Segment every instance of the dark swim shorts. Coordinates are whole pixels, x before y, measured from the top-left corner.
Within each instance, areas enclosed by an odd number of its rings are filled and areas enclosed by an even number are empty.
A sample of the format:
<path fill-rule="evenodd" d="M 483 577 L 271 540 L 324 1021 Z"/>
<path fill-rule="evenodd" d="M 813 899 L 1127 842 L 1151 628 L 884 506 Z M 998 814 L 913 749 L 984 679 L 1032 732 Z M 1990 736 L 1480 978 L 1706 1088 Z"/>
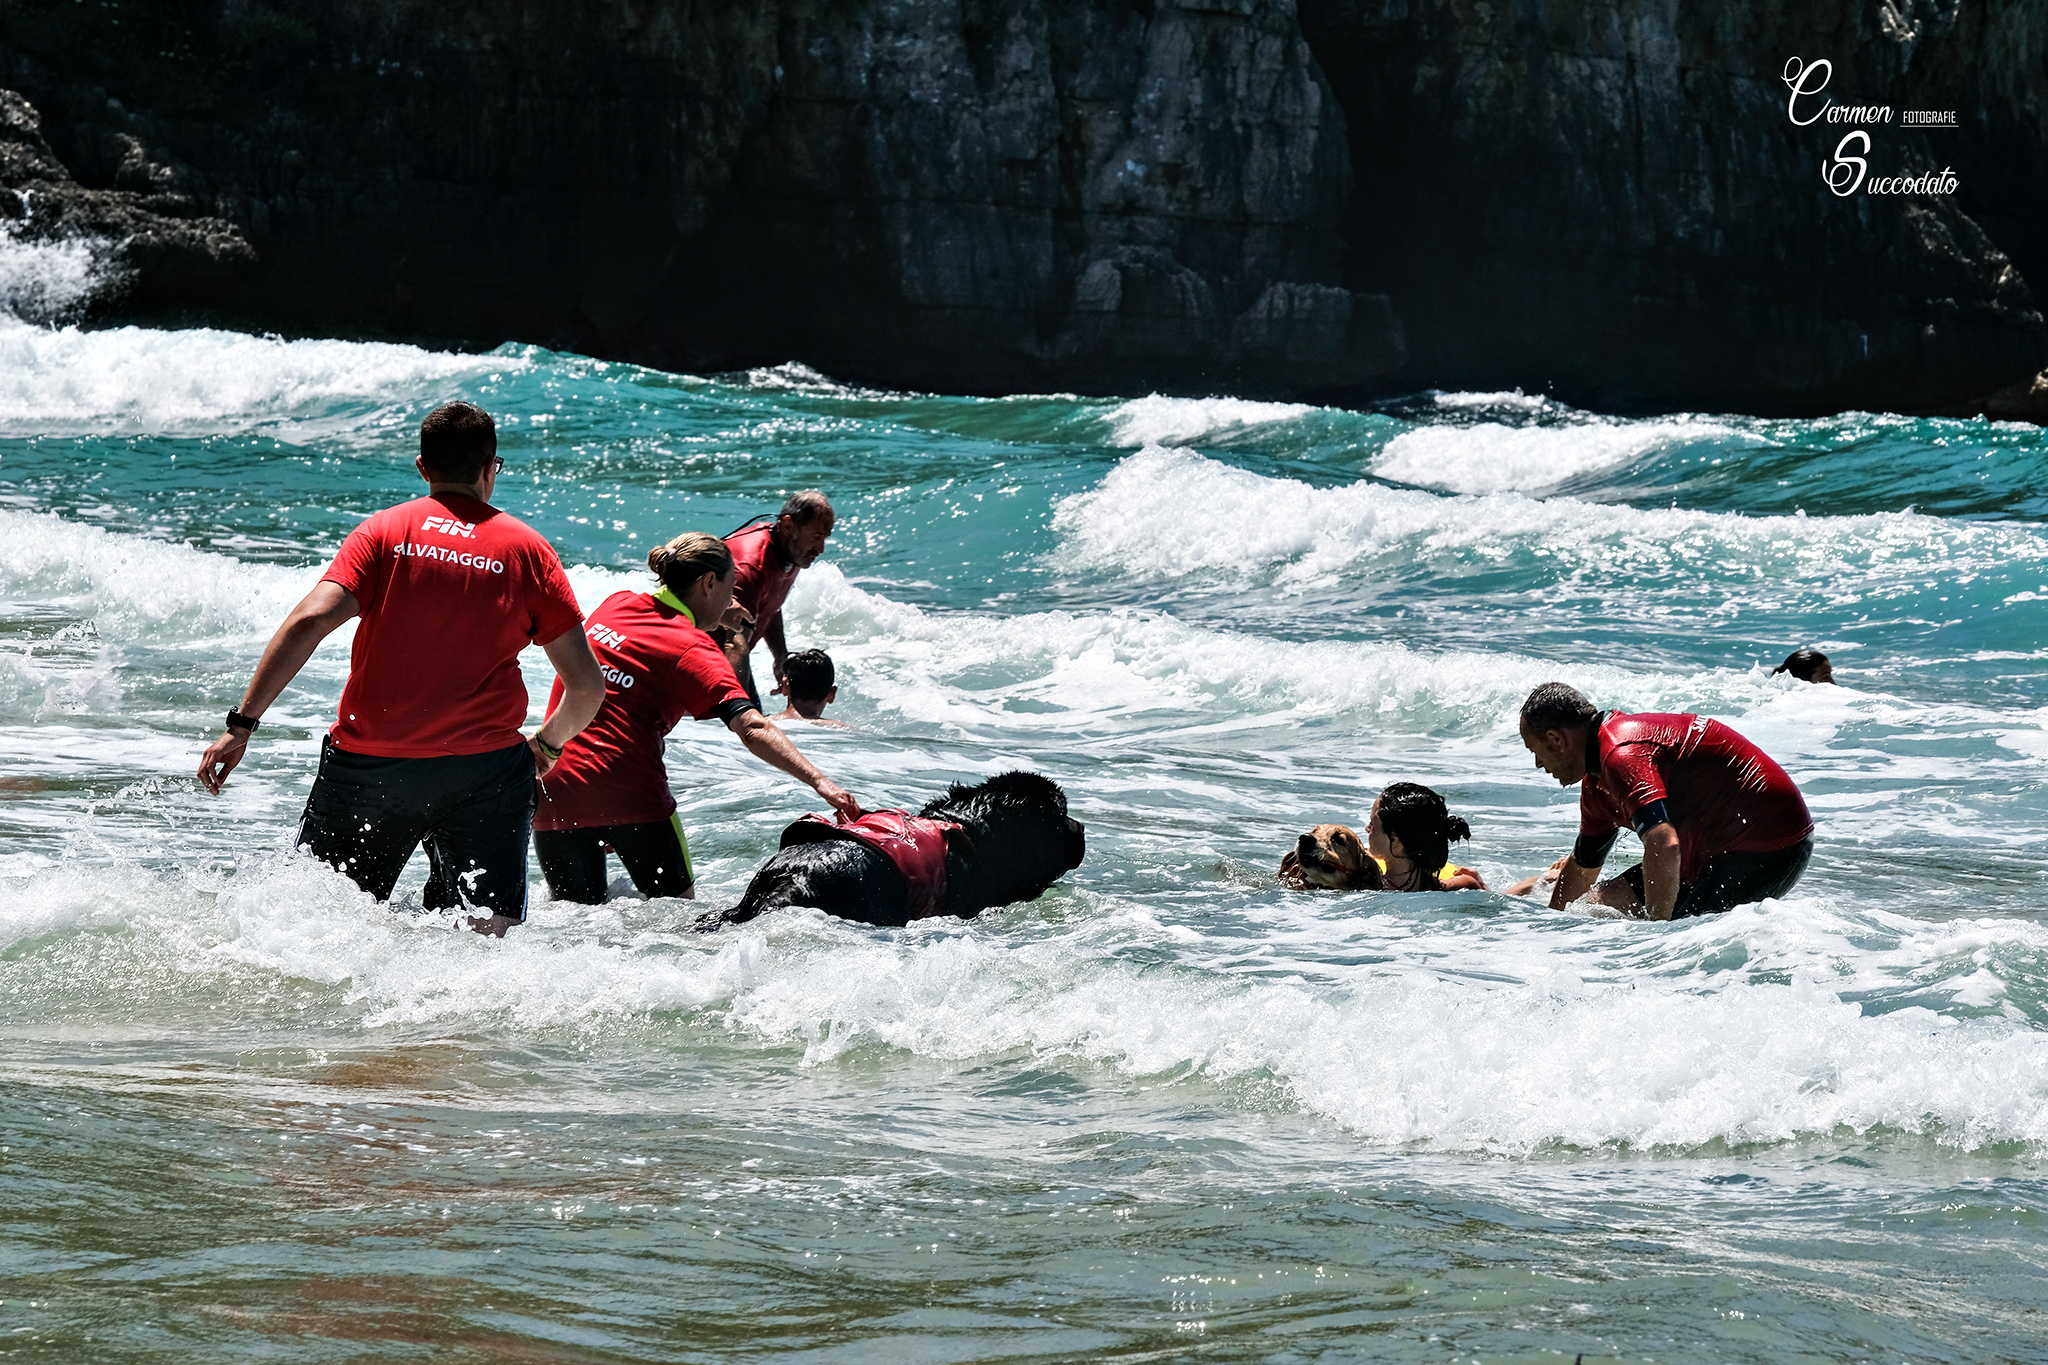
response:
<path fill-rule="evenodd" d="M 638 891 L 650 898 L 687 896 L 695 881 L 687 845 L 677 814 L 666 821 L 560 830 L 535 830 L 534 845 L 552 896 L 558 900 L 600 905 L 607 899 L 606 858 L 607 848 L 618 856 Z"/>
<path fill-rule="evenodd" d="M 1737 906 L 1783 896 L 1797 883 L 1809 863 L 1814 845 L 1810 836 L 1793 845 L 1769 852 L 1725 852 L 1710 859 L 1696 884 L 1681 887 L 1672 919 L 1722 913 Z M 1618 875 L 1632 886 L 1639 901 L 1646 901 L 1641 864 L 1637 864 Z"/>
<path fill-rule="evenodd" d="M 340 870 L 379 901 L 386 900 L 415 848 L 425 842 L 431 867 L 423 903 L 438 911 L 464 905 L 523 922 L 526 912 L 529 839 L 536 801 L 534 761 L 524 742 L 485 754 L 415 758 L 371 757 L 340 750 L 330 738 L 324 741 L 320 764 L 298 833 L 297 843 Z"/>

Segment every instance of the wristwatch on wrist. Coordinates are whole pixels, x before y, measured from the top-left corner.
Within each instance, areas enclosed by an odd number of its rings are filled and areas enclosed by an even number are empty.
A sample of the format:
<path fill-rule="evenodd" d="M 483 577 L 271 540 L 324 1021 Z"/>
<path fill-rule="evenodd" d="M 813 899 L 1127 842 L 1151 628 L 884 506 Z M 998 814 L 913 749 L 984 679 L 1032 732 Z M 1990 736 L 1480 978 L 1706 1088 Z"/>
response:
<path fill-rule="evenodd" d="M 231 729 L 244 729 L 252 733 L 258 729 L 260 724 L 259 720 L 240 713 L 231 709 L 226 715 L 226 728 Z"/>

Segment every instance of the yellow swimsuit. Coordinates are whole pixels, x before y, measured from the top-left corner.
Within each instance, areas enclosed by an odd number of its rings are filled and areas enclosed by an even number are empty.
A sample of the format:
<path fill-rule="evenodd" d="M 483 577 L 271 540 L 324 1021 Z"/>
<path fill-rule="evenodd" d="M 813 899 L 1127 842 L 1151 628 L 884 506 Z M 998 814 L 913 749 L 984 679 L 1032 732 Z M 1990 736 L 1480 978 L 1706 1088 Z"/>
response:
<path fill-rule="evenodd" d="M 1448 862 L 1436 873 L 1436 880 L 1441 884 L 1458 875 L 1462 870 L 1457 864 Z M 1388 866 L 1385 861 L 1375 856 L 1368 854 L 1378 867 L 1383 878 L 1386 874 Z"/>

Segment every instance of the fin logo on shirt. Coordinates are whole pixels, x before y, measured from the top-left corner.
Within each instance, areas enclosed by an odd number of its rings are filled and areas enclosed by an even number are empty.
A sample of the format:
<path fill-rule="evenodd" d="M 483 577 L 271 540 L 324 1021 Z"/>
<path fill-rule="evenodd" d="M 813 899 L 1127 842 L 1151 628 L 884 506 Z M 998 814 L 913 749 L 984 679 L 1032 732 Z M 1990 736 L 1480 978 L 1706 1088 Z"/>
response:
<path fill-rule="evenodd" d="M 601 624 L 592 624 L 587 631 L 591 639 L 605 646 L 615 648 L 624 643 L 625 637 L 621 633 Z"/>
<path fill-rule="evenodd" d="M 435 531 L 446 535 L 473 538 L 476 524 L 464 522 L 452 517 L 438 516 L 427 516 L 422 524 L 421 529 L 427 531 Z"/>

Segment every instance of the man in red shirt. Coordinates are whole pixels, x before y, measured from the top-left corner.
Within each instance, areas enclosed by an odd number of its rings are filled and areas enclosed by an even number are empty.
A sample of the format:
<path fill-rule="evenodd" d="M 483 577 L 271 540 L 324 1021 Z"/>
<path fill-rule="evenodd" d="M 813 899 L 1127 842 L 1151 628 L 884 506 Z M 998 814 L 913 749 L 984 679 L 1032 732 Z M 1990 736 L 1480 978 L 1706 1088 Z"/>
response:
<path fill-rule="evenodd" d="M 1796 884 L 1811 858 L 1813 823 L 1802 795 L 1784 770 L 1748 740 L 1719 722 L 1692 714 L 1629 714 L 1599 711 L 1580 692 L 1560 682 L 1534 688 L 1521 710 L 1520 735 L 1538 765 L 1565 786 L 1581 784 L 1580 835 L 1551 892 L 1551 907 L 1562 908 L 1592 889 L 1595 900 L 1632 916 L 1659 920 L 1715 913 L 1743 904 L 1782 896 Z M 1644 850 L 1643 863 L 1594 886 L 1599 869 L 1624 823 L 1638 831 Z"/>
<path fill-rule="evenodd" d="M 834 526 L 835 513 L 822 491 L 808 489 L 790 496 L 774 521 L 745 527 L 725 539 L 739 573 L 733 601 L 753 617 L 748 633 L 740 638 L 734 659 L 735 671 L 750 696 L 759 702 L 760 694 L 751 672 L 750 655 L 755 643 L 765 638 L 769 646 L 777 693 L 787 688 L 787 649 L 782 620 L 783 605 L 800 572 L 817 561 Z"/>
<path fill-rule="evenodd" d="M 323 638 L 360 615 L 349 673 L 300 827 L 297 841 L 381 901 L 387 898 L 414 849 L 424 840 L 431 861 L 426 904 L 439 910 L 465 904 L 486 912 L 467 921 L 476 931 L 497 936 L 526 917 L 528 850 L 537 772 L 545 772 L 603 704 L 605 681 L 582 630 L 580 609 L 552 546 L 525 524 L 489 505 L 499 469 L 494 422 L 480 407 L 458 401 L 438 408 L 422 422 L 417 467 L 430 495 L 374 514 L 352 532 L 315 589 L 291 612 L 269 643 L 236 711 L 200 761 L 199 778 L 216 795 L 240 761 L 261 715 L 297 674 Z M 566 687 L 560 700 L 531 739 L 521 732 L 529 704 L 516 657 L 527 644 L 541 644 Z"/>

